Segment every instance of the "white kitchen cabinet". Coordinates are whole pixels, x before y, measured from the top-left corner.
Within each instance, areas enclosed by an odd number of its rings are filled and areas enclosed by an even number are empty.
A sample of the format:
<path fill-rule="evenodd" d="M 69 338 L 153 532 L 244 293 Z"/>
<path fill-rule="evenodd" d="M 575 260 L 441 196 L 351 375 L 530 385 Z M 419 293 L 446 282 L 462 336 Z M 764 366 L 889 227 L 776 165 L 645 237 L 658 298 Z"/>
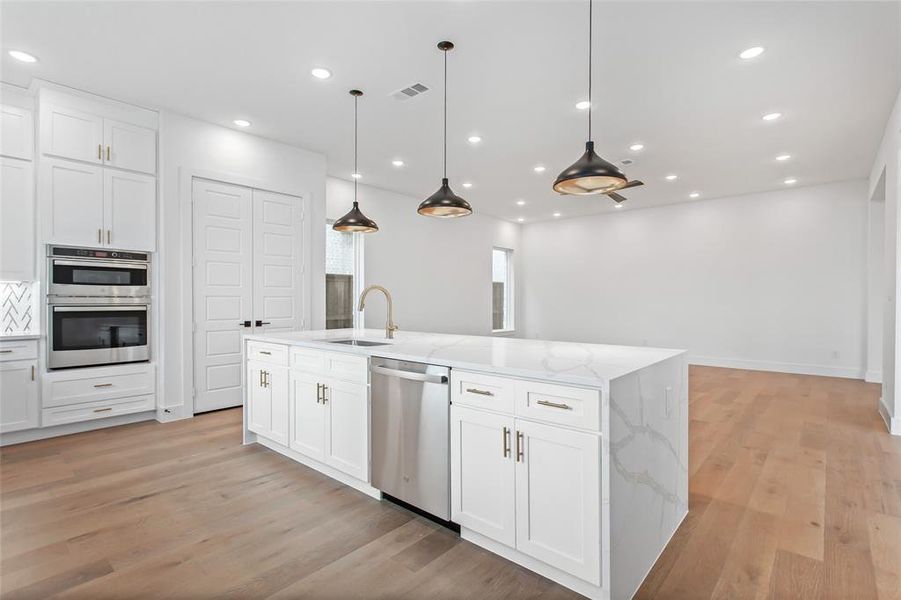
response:
<path fill-rule="evenodd" d="M 0 161 L 0 215 L 0 280 L 19 281 L 35 280 L 35 206 L 33 198 L 34 179 L 32 161 L 2 157 Z"/>
<path fill-rule="evenodd" d="M 312 458 L 323 461 L 325 457 L 326 414 L 322 403 L 322 390 L 320 380 L 313 375 L 291 371 L 291 417 L 292 423 L 290 443 L 290 448 Z"/>
<path fill-rule="evenodd" d="M 156 131 L 143 127 L 110 119 L 104 119 L 103 128 L 104 146 L 104 163 L 113 167 L 152 174 L 156 173 Z"/>
<path fill-rule="evenodd" d="M 105 231 L 104 243 L 111 247 L 132 250 L 154 251 L 155 247 L 156 227 L 156 179 L 150 176 L 106 169 L 104 173 L 103 199 L 104 211 L 103 227 Z"/>
<path fill-rule="evenodd" d="M 249 429 L 257 434 L 284 445 L 288 445 L 289 435 L 289 385 L 287 368 L 259 362 L 249 362 L 247 372 Z"/>
<path fill-rule="evenodd" d="M 560 427 L 516 419 L 514 449 L 516 456 L 516 549 L 595 585 L 600 585 L 600 514 L 600 438 L 596 435 L 571 430 Z"/>
<path fill-rule="evenodd" d="M 368 414 L 368 386 L 328 378 L 324 383 L 324 405 L 326 409 L 326 431 L 325 462 L 331 466 L 360 480 L 368 481 L 368 435 L 369 431 Z"/>
<path fill-rule="evenodd" d="M 54 159 L 44 159 L 41 165 L 41 181 L 39 187 L 47 217 L 45 237 L 47 242 L 72 245 L 93 246 L 102 245 L 104 238 L 104 224 L 103 171 L 102 167 Z"/>
<path fill-rule="evenodd" d="M 92 163 L 101 164 L 105 161 L 103 143 L 104 124 L 101 116 L 58 105 L 45 105 L 42 111 L 41 134 L 41 153 Z"/>
<path fill-rule="evenodd" d="M 39 423 L 37 360 L 23 360 L 21 361 L 0 362 L 0 433 L 5 433 L 38 427 Z"/>
<path fill-rule="evenodd" d="M 0 107 L 0 155 L 8 157 L 32 161 L 34 157 L 34 133 L 32 111 L 18 107 L 4 105 Z"/>
<path fill-rule="evenodd" d="M 515 493 L 514 478 L 515 468 L 512 441 L 515 420 L 508 416 L 485 412 L 454 404 L 451 411 L 451 458 L 452 520 L 463 526 L 511 547 L 515 546 Z"/>

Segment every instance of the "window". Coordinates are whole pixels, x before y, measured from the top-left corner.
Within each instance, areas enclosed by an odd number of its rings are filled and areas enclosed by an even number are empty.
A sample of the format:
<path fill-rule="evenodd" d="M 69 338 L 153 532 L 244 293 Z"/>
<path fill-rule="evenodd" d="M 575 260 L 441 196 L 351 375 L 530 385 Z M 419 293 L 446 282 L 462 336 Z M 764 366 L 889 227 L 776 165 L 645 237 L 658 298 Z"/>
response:
<path fill-rule="evenodd" d="M 513 270 L 512 261 L 513 251 L 509 249 L 494 248 L 492 252 L 492 331 L 514 331 L 513 308 Z"/>
<path fill-rule="evenodd" d="M 354 327 L 356 318 L 355 301 L 361 291 L 362 277 L 357 275 L 362 272 L 361 241 L 358 234 L 332 230 L 332 223 L 326 223 L 326 329 L 350 328 Z"/>

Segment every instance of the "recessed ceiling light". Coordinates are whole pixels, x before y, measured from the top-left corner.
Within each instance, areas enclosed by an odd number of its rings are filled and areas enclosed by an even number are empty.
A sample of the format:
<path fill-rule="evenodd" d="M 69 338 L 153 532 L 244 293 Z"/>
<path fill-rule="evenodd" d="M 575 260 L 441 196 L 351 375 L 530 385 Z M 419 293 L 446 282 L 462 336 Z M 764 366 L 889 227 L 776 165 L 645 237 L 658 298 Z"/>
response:
<path fill-rule="evenodd" d="M 764 115 L 762 118 L 765 121 L 773 121 L 779 119 L 782 115 L 781 113 L 777 112 L 772 112 L 774 113 L 769 113 Z"/>
<path fill-rule="evenodd" d="M 311 73 L 315 78 L 324 80 L 329 78 L 333 75 L 330 70 L 325 68 L 318 67 L 312 69 Z"/>
<path fill-rule="evenodd" d="M 585 110 L 589 108 L 591 106 L 589 101 L 581 101 L 575 104 L 576 108 L 580 110 Z"/>
<path fill-rule="evenodd" d="M 470 182 L 465 182 L 461 185 L 465 188 L 470 188 L 474 185 Z"/>
<path fill-rule="evenodd" d="M 637 143 L 630 146 L 629 147 L 630 150 L 636 152 L 641 151 L 644 147 L 644 145 L 640 143 Z"/>
<path fill-rule="evenodd" d="M 763 54 L 765 50 L 764 48 L 759 46 L 755 46 L 742 51 L 739 55 L 741 59 L 747 60 L 755 58 Z"/>
<path fill-rule="evenodd" d="M 478 144 L 482 141 L 481 137 L 477 135 L 473 135 L 468 137 L 468 142 L 473 145 Z"/>
<path fill-rule="evenodd" d="M 351 174 L 352 178 L 357 179 L 361 178 L 363 176 L 359 173 L 355 173 L 357 172 Z"/>
<path fill-rule="evenodd" d="M 519 217 L 518 216 L 517 221 L 521 223 L 524 222 L 525 219 L 523 217 Z"/>
<path fill-rule="evenodd" d="M 235 119 L 233 122 L 235 126 L 242 127 L 248 127 L 252 124 L 248 121 L 243 119 Z"/>
<path fill-rule="evenodd" d="M 677 179 L 678 177 L 678 175 L 674 174 L 670 174 L 666 176 L 665 175 L 665 179 L 669 181 L 672 181 Z"/>
<path fill-rule="evenodd" d="M 561 215 L 561 213 L 559 212 L 554 212 L 553 215 L 555 217 L 560 217 Z"/>
<path fill-rule="evenodd" d="M 792 158 L 790 154 L 783 154 L 781 155 L 776 156 L 776 160 L 779 161 L 786 161 Z"/>
<path fill-rule="evenodd" d="M 797 179 L 795 178 L 788 178 L 784 180 L 784 184 L 787 185 L 793 185 L 797 183 Z"/>
<path fill-rule="evenodd" d="M 538 165 L 534 167 L 533 166 L 533 171 L 537 173 L 541 173 L 545 171 L 546 167 L 542 165 Z"/>
<path fill-rule="evenodd" d="M 396 167 L 403 167 L 405 164 L 404 160 L 396 159 L 392 161 L 392 165 Z"/>
<path fill-rule="evenodd" d="M 522 206 L 526 204 L 527 203 L 523 200 L 520 200 L 516 201 L 516 203 L 518 206 Z"/>
<path fill-rule="evenodd" d="M 623 207 L 623 204 L 619 203 L 616 203 L 614 206 L 615 208 L 620 209 Z"/>
<path fill-rule="evenodd" d="M 691 192 L 689 195 L 690 198 L 698 198 L 700 195 L 700 193 L 698 192 Z"/>
<path fill-rule="evenodd" d="M 18 50 L 10 50 L 8 53 L 10 56 L 22 62 L 29 63 L 34 63 L 38 62 L 38 58 L 26 52 Z"/>

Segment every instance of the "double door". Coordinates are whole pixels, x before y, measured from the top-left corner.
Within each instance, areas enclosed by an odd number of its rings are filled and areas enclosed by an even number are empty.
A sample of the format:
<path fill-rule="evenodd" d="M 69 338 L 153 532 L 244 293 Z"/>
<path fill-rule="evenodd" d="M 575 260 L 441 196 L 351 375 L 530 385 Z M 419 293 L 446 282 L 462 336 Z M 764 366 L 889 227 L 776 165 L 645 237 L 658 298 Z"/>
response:
<path fill-rule="evenodd" d="M 600 515 L 600 438 L 594 434 L 454 405 L 451 420 L 451 454 L 452 520 L 460 525 L 591 583 L 600 586 Z"/>
<path fill-rule="evenodd" d="M 242 405 L 242 369 L 241 341 L 243 333 L 300 330 L 303 326 L 302 283 L 303 260 L 301 243 L 303 215 L 302 199 L 298 197 L 196 178 L 193 183 L 193 247 L 194 413 Z"/>

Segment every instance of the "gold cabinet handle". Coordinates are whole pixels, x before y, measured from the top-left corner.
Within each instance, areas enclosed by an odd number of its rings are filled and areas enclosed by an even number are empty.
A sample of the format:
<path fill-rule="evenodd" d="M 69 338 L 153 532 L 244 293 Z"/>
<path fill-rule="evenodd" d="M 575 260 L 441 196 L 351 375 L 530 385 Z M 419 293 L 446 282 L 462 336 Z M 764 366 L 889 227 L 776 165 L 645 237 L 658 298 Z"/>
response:
<path fill-rule="evenodd" d="M 320 403 L 321 399 L 321 384 L 319 383 L 317 383 L 317 395 L 316 402 L 319 403 Z"/>
<path fill-rule="evenodd" d="M 322 403 L 325 404 L 329 401 L 329 387 L 324 384 L 323 385 L 322 387 L 323 391 L 323 398 Z"/>
<path fill-rule="evenodd" d="M 32 365 L 31 368 L 31 380 L 34 381 L 35 379 L 35 372 L 36 370 L 34 365 Z"/>
<path fill-rule="evenodd" d="M 544 406 L 561 409 L 568 410 L 572 410 L 572 407 L 567 404 L 563 403 L 557 403 L 549 401 L 543 400 L 538 400 L 537 404 Z"/>
<path fill-rule="evenodd" d="M 102 160 L 102 144 L 98 144 L 98 160 Z"/>
<path fill-rule="evenodd" d="M 112 411 L 112 408 L 110 407 L 106 407 L 108 408 L 102 408 L 94 409 L 93 412 L 96 413 Z"/>
<path fill-rule="evenodd" d="M 524 437 L 521 431 L 516 431 L 516 462 L 524 462 Z"/>
<path fill-rule="evenodd" d="M 112 387 L 113 384 L 111 383 L 105 383 L 101 384 L 96 384 L 92 387 L 98 388 L 101 388 Z"/>
<path fill-rule="evenodd" d="M 269 351 L 259 351 L 260 354 L 265 355 L 271 355 L 271 352 Z"/>
<path fill-rule="evenodd" d="M 503 456 L 506 458 L 510 456 L 510 429 L 505 426 L 503 429 Z"/>
<path fill-rule="evenodd" d="M 467 388 L 465 392 L 469 393 L 486 396 L 494 396 L 494 393 L 490 391 L 473 388 Z"/>
<path fill-rule="evenodd" d="M 7 349 L 5 350 L 0 350 L 0 354 L 6 354 L 13 353 L 13 350 Z"/>
<path fill-rule="evenodd" d="M 98 243 L 102 243 L 102 229 L 98 229 Z"/>
<path fill-rule="evenodd" d="M 106 155 L 106 160 L 109 161 L 111 160 L 111 147 L 109 146 L 107 146 Z"/>
<path fill-rule="evenodd" d="M 107 244 L 111 244 L 111 229 L 110 231 L 108 228 L 106 238 L 107 236 Z"/>

